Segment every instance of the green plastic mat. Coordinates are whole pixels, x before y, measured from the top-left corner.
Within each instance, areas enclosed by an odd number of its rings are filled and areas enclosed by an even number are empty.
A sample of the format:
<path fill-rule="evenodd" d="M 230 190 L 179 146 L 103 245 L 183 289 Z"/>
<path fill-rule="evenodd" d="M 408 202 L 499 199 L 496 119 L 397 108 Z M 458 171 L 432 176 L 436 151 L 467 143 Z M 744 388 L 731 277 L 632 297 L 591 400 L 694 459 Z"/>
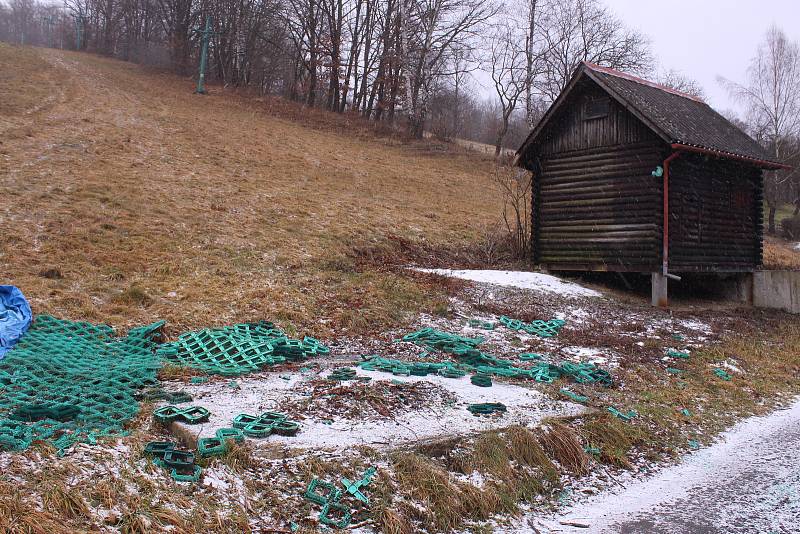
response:
<path fill-rule="evenodd" d="M 467 372 L 476 372 L 484 375 L 531 379 L 538 382 L 551 383 L 560 378 L 567 377 L 580 384 L 591 384 L 595 383 L 607 386 L 613 385 L 613 379 L 609 372 L 589 363 L 562 362 L 558 365 L 540 360 L 541 355 L 533 355 L 528 361 L 534 364 L 530 367 L 515 366 L 513 361 L 499 358 L 483 352 L 478 347 L 485 341 L 482 337 L 471 338 L 448 333 L 431 328 L 424 328 L 404 336 L 401 341 L 409 341 L 430 349 L 436 349 L 454 356 L 458 362 L 422 362 L 408 363 L 396 360 L 372 357 L 358 364 L 364 369 L 391 372 L 396 375 L 404 375 L 413 374 L 421 376 L 435 373 L 450 378 L 459 378 Z"/>
<path fill-rule="evenodd" d="M 517 331 L 522 330 L 529 334 L 547 338 L 556 336 L 560 330 L 566 323 L 563 319 L 552 319 L 548 321 L 537 320 L 527 323 L 517 319 L 510 318 L 506 316 L 500 316 L 499 323 L 512 330 Z"/>
<path fill-rule="evenodd" d="M 256 371 L 264 367 L 288 361 L 301 361 L 314 356 L 328 354 L 330 350 L 314 338 L 309 337 L 299 340 L 288 338 L 283 331 L 270 322 L 263 321 L 258 323 L 246 323 L 218 328 L 210 328 L 184 333 L 174 342 L 161 345 L 157 353 L 163 360 L 175 364 L 199 369 L 211 374 L 217 374 L 225 376 L 237 376 Z"/>
<path fill-rule="evenodd" d="M 487 415 L 500 414 L 500 415 L 504 414 L 507 410 L 506 406 L 502 403 L 498 402 L 492 403 L 486 403 L 468 404 L 467 410 L 476 416 Z"/>
<path fill-rule="evenodd" d="M 115 337 L 112 327 L 57 319 L 47 315 L 39 315 L 27 333 L 0 363 L 0 449 L 21 450 L 28 448 L 34 440 L 45 440 L 61 451 L 76 442 L 93 442 L 99 437 L 125 434 L 124 424 L 138 414 L 139 406 L 136 397 L 141 387 L 157 384 L 156 373 L 160 365 L 154 354 L 155 344 L 152 339 L 163 322 L 133 329 L 124 337 Z"/>

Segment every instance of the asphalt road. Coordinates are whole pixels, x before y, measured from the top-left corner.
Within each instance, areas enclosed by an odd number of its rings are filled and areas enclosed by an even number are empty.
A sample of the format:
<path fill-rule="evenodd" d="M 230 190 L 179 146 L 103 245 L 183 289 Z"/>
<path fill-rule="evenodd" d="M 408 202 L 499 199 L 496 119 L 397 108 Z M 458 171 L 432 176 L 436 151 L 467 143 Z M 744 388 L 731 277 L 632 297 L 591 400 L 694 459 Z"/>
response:
<path fill-rule="evenodd" d="M 543 521 L 539 518 L 529 518 L 521 531 L 564 532 L 644 534 L 659 533 L 680 534 L 727 533 L 800 533 L 800 400 L 790 407 L 767 416 L 749 419 L 737 425 L 713 446 L 688 455 L 680 464 L 667 468 L 650 478 L 630 483 L 622 490 L 604 493 L 572 507 L 560 516 Z M 563 523 L 572 523 L 580 527 L 571 527 Z"/>

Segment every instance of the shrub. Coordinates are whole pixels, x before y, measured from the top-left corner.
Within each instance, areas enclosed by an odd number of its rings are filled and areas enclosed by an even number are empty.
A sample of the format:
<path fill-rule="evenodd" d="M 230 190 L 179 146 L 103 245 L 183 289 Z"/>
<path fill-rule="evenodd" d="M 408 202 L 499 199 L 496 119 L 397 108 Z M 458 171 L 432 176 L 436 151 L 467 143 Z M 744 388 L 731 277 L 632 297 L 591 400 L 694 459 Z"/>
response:
<path fill-rule="evenodd" d="M 785 218 L 781 223 L 781 229 L 784 236 L 788 239 L 796 240 L 800 240 L 800 214 L 791 217 Z"/>

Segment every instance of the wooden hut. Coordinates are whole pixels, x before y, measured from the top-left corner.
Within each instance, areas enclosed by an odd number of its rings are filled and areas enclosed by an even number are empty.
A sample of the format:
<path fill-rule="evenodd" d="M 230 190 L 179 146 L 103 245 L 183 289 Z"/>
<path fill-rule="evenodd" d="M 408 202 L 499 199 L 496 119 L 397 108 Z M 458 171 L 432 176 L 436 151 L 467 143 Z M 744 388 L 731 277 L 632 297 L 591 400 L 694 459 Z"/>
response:
<path fill-rule="evenodd" d="M 689 272 L 753 272 L 762 262 L 762 224 L 763 170 L 784 167 L 770 159 L 761 146 L 700 99 L 620 72 L 585 62 L 577 68 L 571 80 L 516 153 L 516 164 L 533 172 L 532 237 L 533 263 L 550 270 L 609 271 L 652 273 L 654 304 L 667 305 L 667 279 Z"/>

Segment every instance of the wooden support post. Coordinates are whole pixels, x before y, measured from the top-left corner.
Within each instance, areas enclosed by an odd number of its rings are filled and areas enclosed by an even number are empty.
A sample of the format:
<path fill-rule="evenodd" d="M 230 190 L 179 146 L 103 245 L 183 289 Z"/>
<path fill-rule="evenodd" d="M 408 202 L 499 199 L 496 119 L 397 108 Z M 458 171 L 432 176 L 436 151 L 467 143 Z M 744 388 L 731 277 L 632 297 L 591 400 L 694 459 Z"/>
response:
<path fill-rule="evenodd" d="M 664 308 L 668 307 L 668 278 L 660 272 L 653 272 L 651 278 L 651 305 Z"/>

